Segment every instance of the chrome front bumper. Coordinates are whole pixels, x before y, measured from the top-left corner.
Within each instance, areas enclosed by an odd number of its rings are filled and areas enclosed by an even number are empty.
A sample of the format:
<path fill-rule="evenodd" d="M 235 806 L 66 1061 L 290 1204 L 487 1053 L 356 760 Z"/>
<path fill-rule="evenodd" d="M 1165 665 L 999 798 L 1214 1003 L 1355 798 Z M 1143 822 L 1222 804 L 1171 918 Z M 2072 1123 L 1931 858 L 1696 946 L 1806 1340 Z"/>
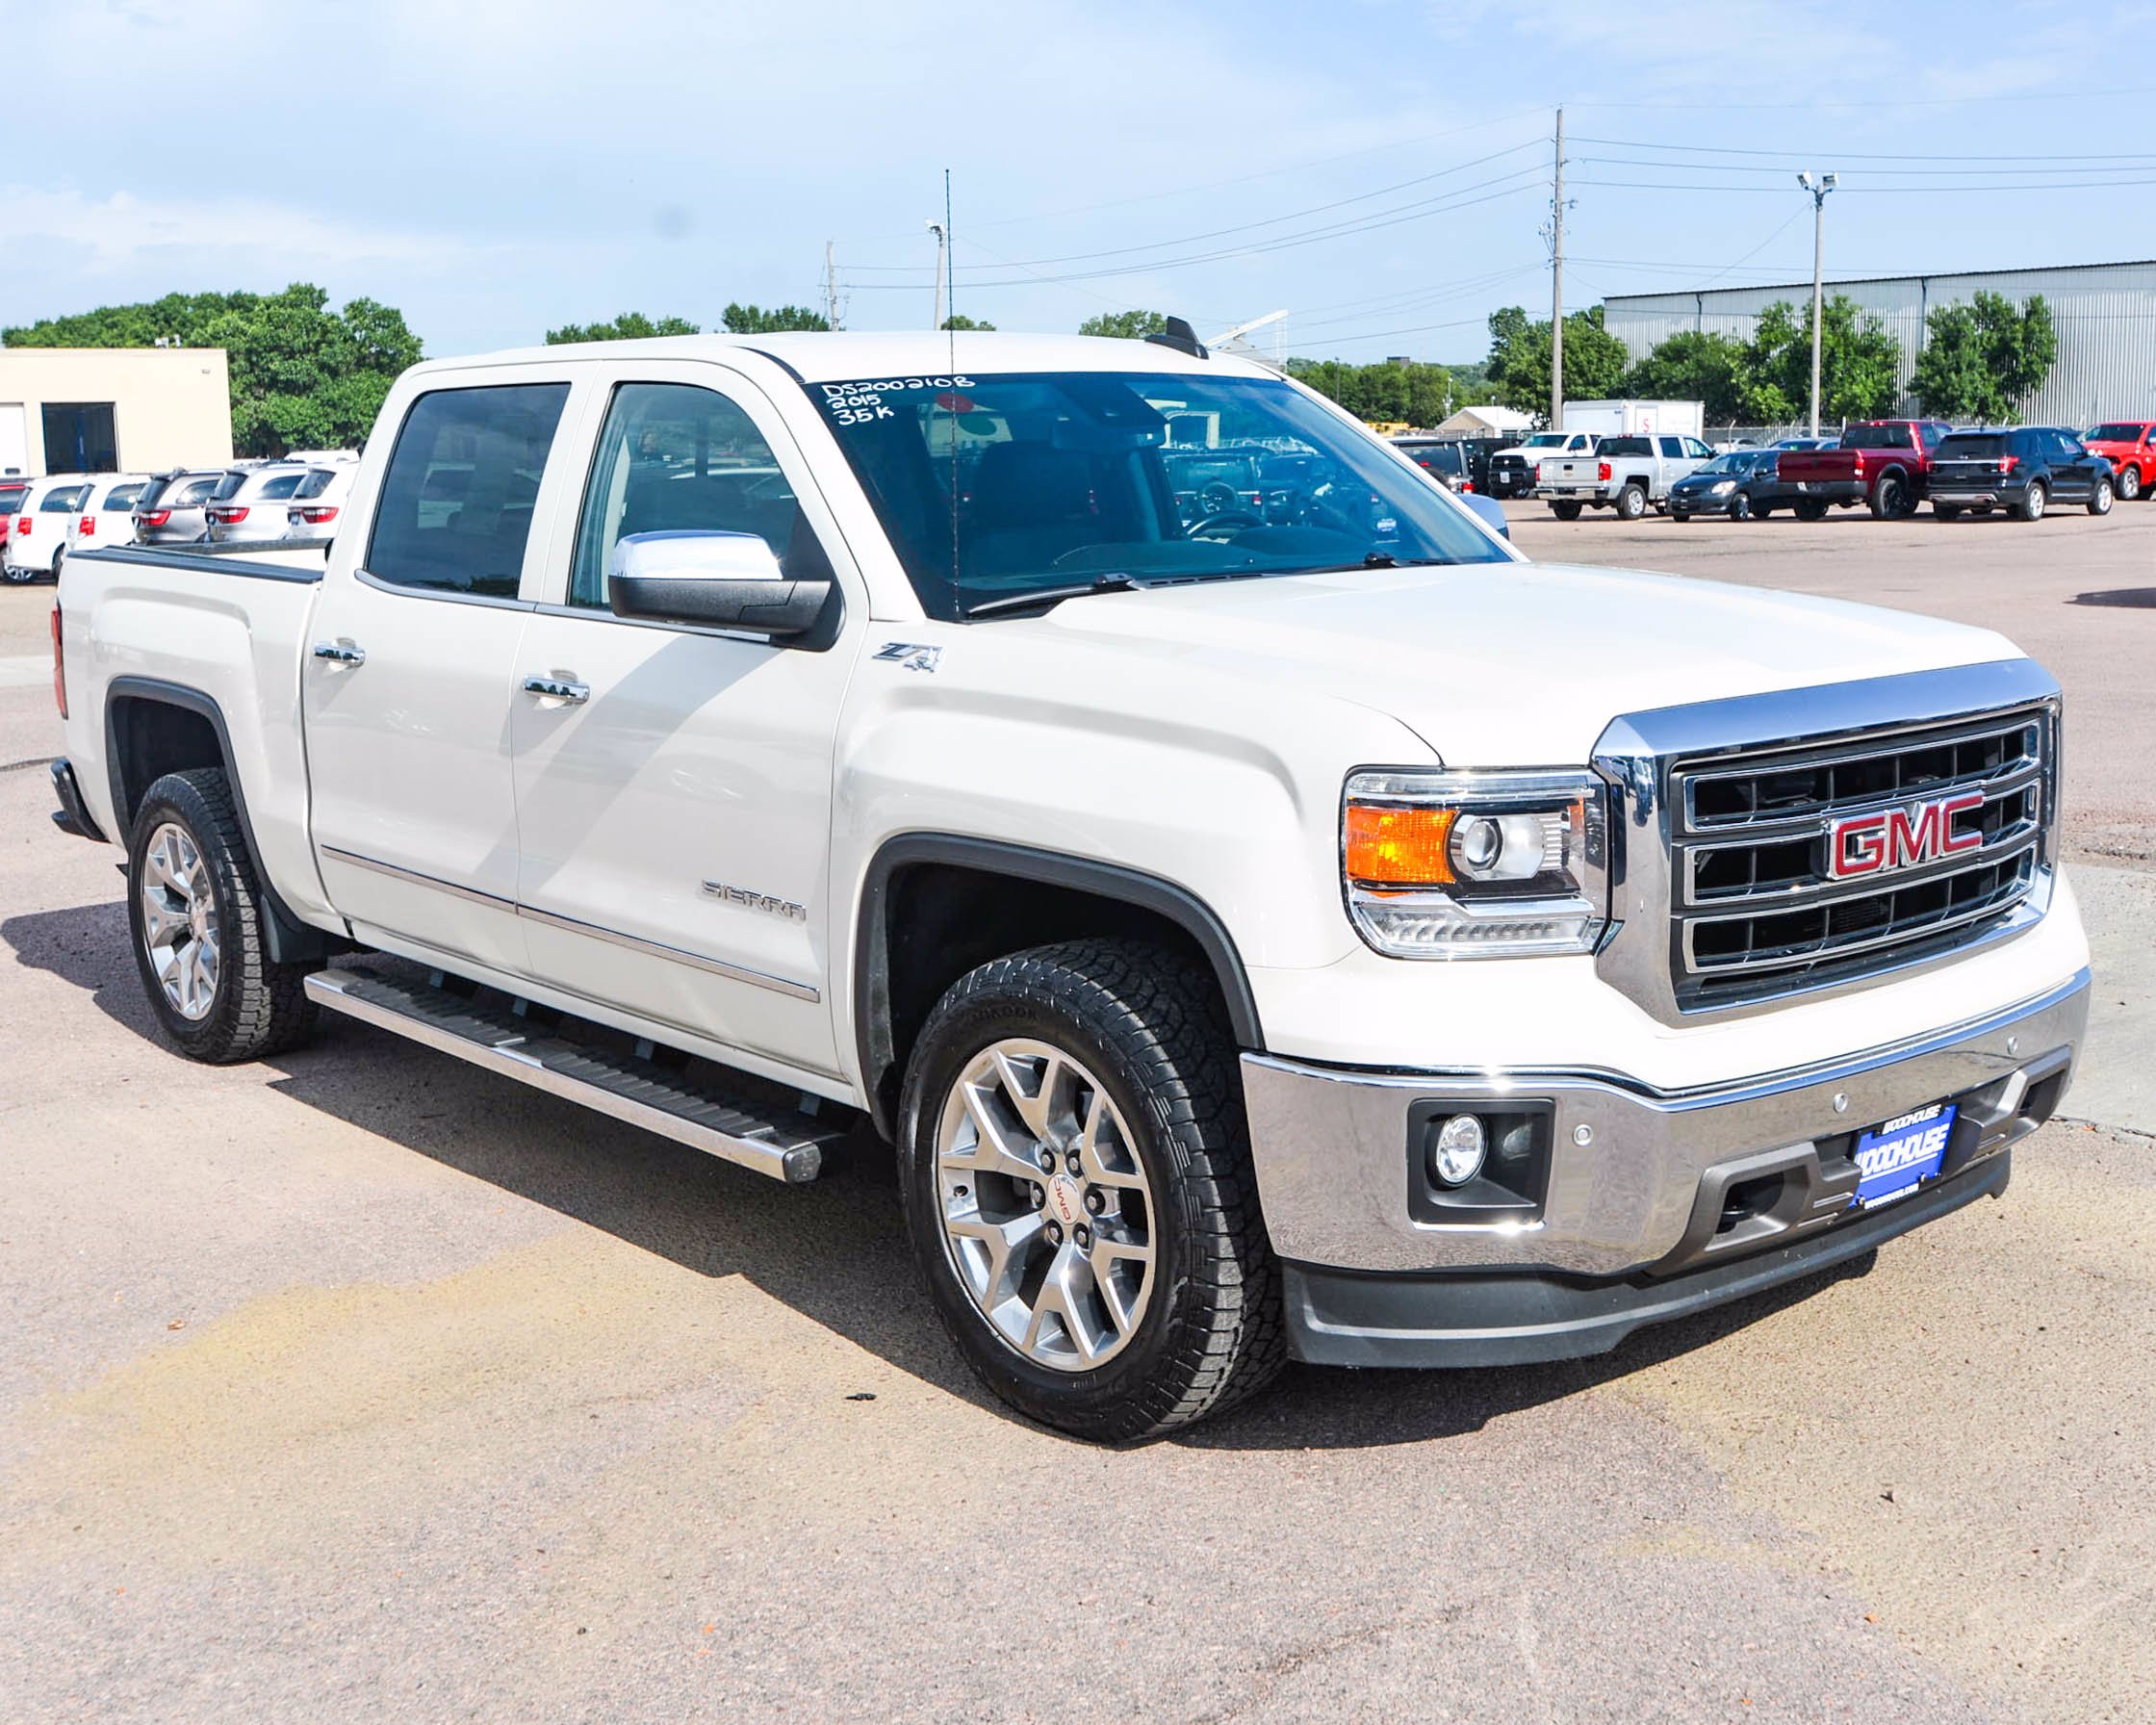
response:
<path fill-rule="evenodd" d="M 1935 1101 L 1957 1099 L 1962 1110 L 1944 1177 L 1996 1153 L 2049 1117 L 2062 1097 L 2087 1024 L 2090 978 L 2086 969 L 2047 994 L 1925 1037 L 1725 1088 L 1660 1094 L 1612 1073 L 1382 1071 L 1321 1067 L 1259 1053 L 1242 1057 L 1256 1181 L 1274 1251 L 1293 1262 L 1374 1273 L 1536 1268 L 1592 1276 L 1641 1271 L 1672 1274 L 1826 1233 L 1847 1219 L 1856 1177 L 1848 1154 L 1856 1133 Z M 1409 1128 L 1410 1111 L 1476 1112 L 1540 1104 L 1550 1107 L 1546 1177 L 1538 1214 L 1496 1223 L 1426 1223 L 1411 1215 L 1410 1185 L 1424 1178 Z M 1726 1223 L 1724 1197 L 1740 1180 L 1754 1193 L 1780 1177 L 1766 1208 Z"/>

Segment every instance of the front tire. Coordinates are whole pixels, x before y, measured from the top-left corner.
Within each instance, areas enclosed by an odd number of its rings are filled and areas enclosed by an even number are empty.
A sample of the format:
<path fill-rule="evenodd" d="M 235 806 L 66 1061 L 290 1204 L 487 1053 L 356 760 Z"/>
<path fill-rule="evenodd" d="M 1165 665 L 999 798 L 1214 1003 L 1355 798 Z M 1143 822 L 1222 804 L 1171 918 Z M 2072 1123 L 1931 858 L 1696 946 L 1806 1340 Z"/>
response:
<path fill-rule="evenodd" d="M 2107 515 L 2113 507 L 2115 493 L 2113 481 L 2107 476 L 2098 476 L 2087 504 L 2088 512 L 2092 515 L 2100 516 Z"/>
<path fill-rule="evenodd" d="M 2143 494 L 2143 478 L 2138 467 L 2128 465 L 2119 471 L 2116 489 L 2119 501 L 2130 502 L 2137 501 Z"/>
<path fill-rule="evenodd" d="M 1176 954 L 1139 940 L 1098 940 L 1040 947 L 983 965 L 954 985 L 928 1017 L 908 1065 L 898 1130 L 901 1194 L 917 1261 L 940 1318 L 971 1368 L 996 1395 L 1029 1418 L 1082 1438 L 1114 1443 L 1148 1437 L 1215 1413 L 1268 1382 L 1284 1359 L 1277 1274 L 1257 1203 L 1233 1041 L 1212 977 Z"/>
<path fill-rule="evenodd" d="M 129 848 L 128 903 L 133 948 L 145 992 L 166 1033 L 184 1054 L 209 1064 L 234 1064 L 285 1049 L 304 1040 L 314 1028 L 319 1010 L 303 991 L 306 965 L 274 964 L 269 956 L 264 900 L 223 771 L 200 768 L 167 775 L 152 783 L 135 818 Z"/>

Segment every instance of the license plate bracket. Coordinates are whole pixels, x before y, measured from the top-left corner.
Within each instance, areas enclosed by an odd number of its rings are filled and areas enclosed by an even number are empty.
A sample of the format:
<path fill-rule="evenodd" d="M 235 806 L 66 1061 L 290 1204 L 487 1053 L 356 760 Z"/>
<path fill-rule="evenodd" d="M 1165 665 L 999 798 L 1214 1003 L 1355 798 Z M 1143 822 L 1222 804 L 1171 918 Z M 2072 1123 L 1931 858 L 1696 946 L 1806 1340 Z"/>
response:
<path fill-rule="evenodd" d="M 1955 1104 L 1940 1102 L 1912 1111 L 1859 1134 L 1851 1153 L 1860 1171 L 1860 1184 L 1850 1202 L 1853 1209 L 1868 1209 L 1898 1200 L 1938 1174 L 1957 1112 Z"/>

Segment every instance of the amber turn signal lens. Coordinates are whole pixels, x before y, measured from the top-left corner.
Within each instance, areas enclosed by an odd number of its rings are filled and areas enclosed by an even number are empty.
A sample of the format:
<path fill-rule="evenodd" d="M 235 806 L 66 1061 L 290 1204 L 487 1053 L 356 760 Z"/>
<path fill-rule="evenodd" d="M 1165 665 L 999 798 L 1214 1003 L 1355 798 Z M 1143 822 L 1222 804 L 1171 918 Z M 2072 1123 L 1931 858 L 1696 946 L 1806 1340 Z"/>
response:
<path fill-rule="evenodd" d="M 1448 842 L 1457 814 L 1453 810 L 1424 807 L 1390 807 L 1351 804 L 1346 810 L 1346 873 L 1350 880 L 1373 886 L 1439 886 L 1451 884 L 1455 878 L 1449 859 Z"/>

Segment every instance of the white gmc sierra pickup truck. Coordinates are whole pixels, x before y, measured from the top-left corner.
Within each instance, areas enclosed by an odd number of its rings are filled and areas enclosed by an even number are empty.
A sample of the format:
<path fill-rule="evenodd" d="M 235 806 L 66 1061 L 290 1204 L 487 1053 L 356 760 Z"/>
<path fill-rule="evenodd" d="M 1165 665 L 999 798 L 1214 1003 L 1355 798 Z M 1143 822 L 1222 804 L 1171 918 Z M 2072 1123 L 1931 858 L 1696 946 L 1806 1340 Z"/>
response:
<path fill-rule="evenodd" d="M 1483 1365 L 1597 1353 L 1635 1329 L 1830 1266 L 2007 1184 L 2010 1145 L 2057 1108 L 2084 1028 L 2088 950 L 2055 851 L 2061 708 L 2054 681 L 1998 635 L 1919 617 L 1687 579 L 1529 563 L 1400 454 L 1307 390 L 1173 332 L 1155 344 L 1002 335 L 706 338 L 561 348 L 420 366 L 392 391 L 327 554 L 113 551 L 69 558 L 53 618 L 66 758 L 54 768 L 64 830 L 124 845 L 135 958 L 163 1028 L 198 1059 L 239 1061 L 290 1046 L 326 1007 L 789 1182 L 809 1180 L 838 1140 L 894 1145 L 907 1221 L 934 1303 L 983 1379 L 1026 1414 L 1089 1438 L 1130 1439 L 1201 1417 L 1263 1383 L 1284 1357 L 1345 1365 Z M 1255 497 L 1219 509 L 1180 502 L 1164 467 L 1170 423 L 1254 465 Z"/>

